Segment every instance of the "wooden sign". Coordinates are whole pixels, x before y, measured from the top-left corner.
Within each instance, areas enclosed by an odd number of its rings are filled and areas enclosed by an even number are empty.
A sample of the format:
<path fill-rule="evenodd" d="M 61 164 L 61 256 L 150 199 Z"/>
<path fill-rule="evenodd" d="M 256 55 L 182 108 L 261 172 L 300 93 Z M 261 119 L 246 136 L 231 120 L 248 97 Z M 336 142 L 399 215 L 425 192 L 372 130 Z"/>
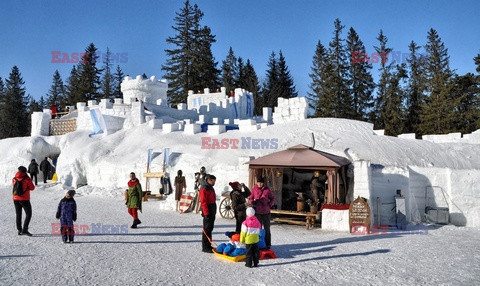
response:
<path fill-rule="evenodd" d="M 147 173 L 143 173 L 143 177 L 146 178 L 160 178 L 164 176 L 164 173 L 162 172 L 145 172 Z"/>
<path fill-rule="evenodd" d="M 370 229 L 371 220 L 370 215 L 370 208 L 367 202 L 367 200 L 359 197 L 353 201 L 350 206 L 349 211 L 349 218 L 350 232 L 356 234 L 368 234 Z"/>

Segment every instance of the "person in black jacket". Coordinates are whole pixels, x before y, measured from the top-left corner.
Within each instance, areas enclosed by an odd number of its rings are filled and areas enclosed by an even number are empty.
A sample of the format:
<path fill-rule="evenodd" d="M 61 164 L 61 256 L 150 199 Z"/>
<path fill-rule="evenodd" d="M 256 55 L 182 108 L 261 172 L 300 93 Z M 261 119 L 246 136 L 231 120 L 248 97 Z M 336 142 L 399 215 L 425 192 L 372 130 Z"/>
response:
<path fill-rule="evenodd" d="M 50 169 L 50 164 L 47 157 L 45 157 L 45 158 L 40 164 L 40 170 L 42 171 L 43 175 L 44 184 L 45 183 L 47 183 L 47 180 Z"/>
<path fill-rule="evenodd" d="M 239 182 L 230 182 L 229 184 L 232 188 L 230 196 L 232 203 L 232 209 L 233 209 L 236 221 L 236 233 L 241 233 L 241 227 L 243 222 L 246 218 L 246 198 L 251 194 L 250 190 L 242 183 L 241 185 Z"/>
<path fill-rule="evenodd" d="M 36 159 L 32 159 L 31 162 L 28 167 L 28 173 L 29 173 L 31 178 L 34 179 L 35 185 L 38 185 L 37 176 L 38 172 L 39 174 L 38 163 L 34 160 Z"/>
<path fill-rule="evenodd" d="M 203 220 L 202 239 L 202 251 L 208 253 L 213 253 L 212 246 L 212 232 L 214 228 L 215 215 L 217 210 L 216 199 L 216 195 L 215 191 L 213 187 L 216 181 L 216 177 L 210 174 L 206 176 L 206 184 L 201 187 L 199 194 Z"/>

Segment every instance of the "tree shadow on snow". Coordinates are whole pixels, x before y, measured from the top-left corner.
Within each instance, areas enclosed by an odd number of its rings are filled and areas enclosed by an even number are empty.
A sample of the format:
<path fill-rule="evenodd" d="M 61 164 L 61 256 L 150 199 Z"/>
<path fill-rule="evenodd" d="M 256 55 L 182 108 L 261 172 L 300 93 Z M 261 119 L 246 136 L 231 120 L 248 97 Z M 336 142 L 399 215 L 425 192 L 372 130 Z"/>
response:
<path fill-rule="evenodd" d="M 19 258 L 32 257 L 36 255 L 7 255 L 5 256 L 0 256 L 0 259 L 4 259 Z"/>
<path fill-rule="evenodd" d="M 359 242 L 363 242 L 373 240 L 391 238 L 397 238 L 403 236 L 398 234 L 392 233 L 382 235 L 353 235 L 350 237 L 340 238 L 328 241 L 323 241 L 304 243 L 297 243 L 278 245 L 274 245 L 274 249 L 277 257 L 288 258 L 293 258 L 298 255 L 327 251 L 334 249 L 335 245 L 346 243 Z"/>
<path fill-rule="evenodd" d="M 170 240 L 165 240 L 145 241 L 126 241 L 122 240 L 114 241 L 81 241 L 75 240 L 75 244 L 164 244 L 169 243 L 167 244 L 182 243 L 201 243 L 201 239 L 197 239 L 199 240 L 187 240 L 189 241 L 183 240 L 174 241 Z"/>
<path fill-rule="evenodd" d="M 280 265 L 294 264 L 311 261 L 325 260 L 328 259 L 342 258 L 360 256 L 365 256 L 375 254 L 379 254 L 388 253 L 391 251 L 388 249 L 381 249 L 379 250 L 370 251 L 359 253 L 354 253 L 342 254 L 327 256 L 323 256 L 311 258 L 309 258 L 297 260 L 271 264 L 263 265 L 261 266 L 264 267 L 274 266 L 276 267 Z M 333 247 L 327 247 L 325 251 L 327 251 L 333 249 Z M 325 250 L 321 249 L 317 251 L 323 251 Z"/>

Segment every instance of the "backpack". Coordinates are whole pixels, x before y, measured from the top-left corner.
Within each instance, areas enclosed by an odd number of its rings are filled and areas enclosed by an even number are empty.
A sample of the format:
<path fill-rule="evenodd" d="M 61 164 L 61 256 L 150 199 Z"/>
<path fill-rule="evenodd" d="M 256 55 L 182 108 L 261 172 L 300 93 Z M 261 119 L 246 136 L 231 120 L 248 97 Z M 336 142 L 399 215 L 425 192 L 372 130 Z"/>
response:
<path fill-rule="evenodd" d="M 22 185 L 22 181 L 20 181 L 15 178 L 14 177 L 15 183 L 13 186 L 13 195 L 21 196 L 25 193 L 24 192 Z"/>

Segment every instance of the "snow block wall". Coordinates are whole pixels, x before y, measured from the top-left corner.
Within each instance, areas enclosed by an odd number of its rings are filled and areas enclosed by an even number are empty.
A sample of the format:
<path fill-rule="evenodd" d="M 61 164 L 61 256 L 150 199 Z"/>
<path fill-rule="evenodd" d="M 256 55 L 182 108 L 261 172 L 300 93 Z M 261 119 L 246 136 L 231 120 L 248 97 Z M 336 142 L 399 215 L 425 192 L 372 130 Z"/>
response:
<path fill-rule="evenodd" d="M 77 130 L 84 130 L 91 131 L 93 127 L 92 119 L 90 113 L 90 109 L 99 109 L 107 127 L 107 134 L 110 134 L 123 128 L 131 128 L 140 124 L 145 123 L 145 116 L 143 108 L 143 103 L 139 102 L 135 102 L 130 105 L 126 105 L 117 101 L 113 104 L 106 104 L 107 99 L 102 99 L 100 106 L 94 101 L 89 101 L 89 105 L 87 106 L 82 102 L 77 103 L 78 114 L 77 115 Z"/>
<path fill-rule="evenodd" d="M 422 138 L 423 140 L 432 142 L 437 143 L 463 143 L 476 144 L 480 144 L 480 129 L 479 129 L 469 134 L 465 134 L 464 133 L 463 138 L 461 133 L 454 133 L 435 135 L 423 135 Z"/>
<path fill-rule="evenodd" d="M 150 78 L 146 78 L 140 75 L 133 79 L 129 76 L 125 77 L 121 84 L 121 90 L 123 93 L 123 101 L 126 103 L 130 103 L 136 99 L 147 103 L 156 104 L 167 106 L 167 94 L 168 84 L 165 79 L 157 80 L 155 76 L 151 76 Z"/>
<path fill-rule="evenodd" d="M 278 105 L 275 109 L 272 116 L 274 124 L 300 120 L 306 119 L 308 114 L 308 107 L 307 102 L 305 97 L 296 97 L 288 99 L 283 98 L 279 97 L 278 100 Z"/>
<path fill-rule="evenodd" d="M 48 136 L 49 134 L 49 121 L 51 118 L 51 110 L 49 109 L 44 109 L 43 112 L 33 112 L 31 118 L 31 136 Z"/>
<path fill-rule="evenodd" d="M 480 206 L 478 202 L 480 199 L 480 193 L 477 179 L 480 174 L 480 170 L 454 170 L 446 168 L 426 168 L 409 166 L 410 186 L 410 192 L 415 195 L 415 201 L 409 204 L 410 208 L 416 209 L 423 219 L 424 210 L 426 205 L 440 207 L 448 207 L 450 214 L 450 223 L 459 226 L 480 227 Z M 428 198 L 427 202 L 425 199 L 426 195 Z"/>
<path fill-rule="evenodd" d="M 252 93 L 240 88 L 235 89 L 233 97 L 228 97 L 223 86 L 220 90 L 213 93 L 207 88 L 205 88 L 203 93 L 194 94 L 193 90 L 188 91 L 187 104 L 187 108 L 190 110 L 196 109 L 200 115 L 209 115 L 205 123 L 210 123 L 212 118 L 218 118 L 222 121 L 225 119 L 245 119 L 253 117 L 254 102 Z"/>

